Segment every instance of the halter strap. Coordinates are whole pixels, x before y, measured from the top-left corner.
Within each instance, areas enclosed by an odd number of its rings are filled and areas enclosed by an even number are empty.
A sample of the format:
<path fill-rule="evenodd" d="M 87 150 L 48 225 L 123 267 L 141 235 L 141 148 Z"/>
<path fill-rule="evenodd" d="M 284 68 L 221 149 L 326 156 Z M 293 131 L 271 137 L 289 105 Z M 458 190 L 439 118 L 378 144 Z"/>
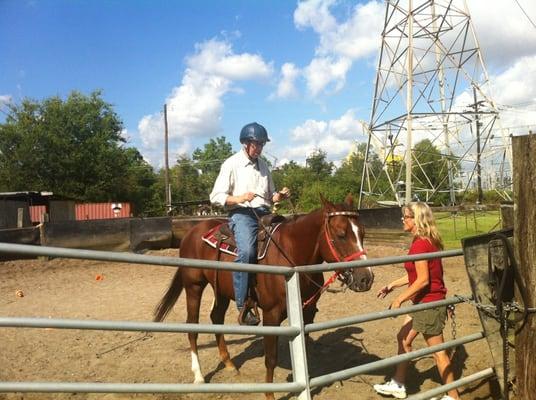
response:
<path fill-rule="evenodd" d="M 358 217 L 359 215 L 359 213 L 355 211 L 333 211 L 335 212 L 331 212 L 327 213 L 327 217 L 340 216 L 345 216 Z"/>

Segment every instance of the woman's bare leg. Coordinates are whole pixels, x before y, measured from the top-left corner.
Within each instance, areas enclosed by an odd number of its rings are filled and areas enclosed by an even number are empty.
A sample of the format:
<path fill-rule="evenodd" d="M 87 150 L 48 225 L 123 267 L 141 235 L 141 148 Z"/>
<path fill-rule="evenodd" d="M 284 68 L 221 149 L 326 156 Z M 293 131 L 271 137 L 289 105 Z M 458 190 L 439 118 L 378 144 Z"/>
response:
<path fill-rule="evenodd" d="M 438 352 L 433 354 L 440 376 L 444 384 L 450 383 L 454 381 L 454 376 L 448 353 L 444 350 Z M 423 335 L 426 342 L 429 347 L 440 344 L 444 342 L 443 335 L 442 333 L 434 336 L 427 335 Z M 454 389 L 448 392 L 449 396 L 455 399 L 460 399 L 459 395 L 456 389 Z"/>
<path fill-rule="evenodd" d="M 406 316 L 402 326 L 400 330 L 397 335 L 398 349 L 398 354 L 404 354 L 412 350 L 412 342 L 419 333 L 412 329 L 412 319 L 410 316 Z M 409 363 L 408 361 L 402 362 L 397 365 L 395 374 L 393 378 L 397 383 L 404 384 L 405 382 L 407 370 Z"/>

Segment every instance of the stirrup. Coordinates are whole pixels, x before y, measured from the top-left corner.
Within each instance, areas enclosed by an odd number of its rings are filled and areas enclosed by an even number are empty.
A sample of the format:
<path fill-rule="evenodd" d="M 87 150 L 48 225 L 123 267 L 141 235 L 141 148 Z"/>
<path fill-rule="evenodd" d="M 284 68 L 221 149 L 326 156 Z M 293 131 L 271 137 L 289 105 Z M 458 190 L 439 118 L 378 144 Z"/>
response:
<path fill-rule="evenodd" d="M 258 311 L 257 302 L 250 297 L 248 297 L 245 301 L 244 305 L 240 311 L 238 318 L 239 324 L 244 325 L 250 325 L 257 326 L 260 322 L 260 316 Z"/>
<path fill-rule="evenodd" d="M 243 325 L 254 326 L 259 325 L 260 321 L 259 315 L 255 313 L 255 309 L 249 308 L 247 306 L 243 306 L 240 310 L 238 317 L 238 321 L 239 325 Z"/>

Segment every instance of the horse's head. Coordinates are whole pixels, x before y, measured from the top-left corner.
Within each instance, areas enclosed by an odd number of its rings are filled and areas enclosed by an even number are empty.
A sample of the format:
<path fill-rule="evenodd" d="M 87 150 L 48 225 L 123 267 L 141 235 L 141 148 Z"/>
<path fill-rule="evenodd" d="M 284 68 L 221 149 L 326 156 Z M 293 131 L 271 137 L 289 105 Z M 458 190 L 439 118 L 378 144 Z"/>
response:
<path fill-rule="evenodd" d="M 352 196 L 348 194 L 344 203 L 336 205 L 328 201 L 322 196 L 324 222 L 320 241 L 321 245 L 320 247 L 323 259 L 328 262 L 336 262 L 362 260 L 366 259 L 366 253 L 363 246 L 363 242 L 365 231 L 363 226 L 360 222 L 358 212 L 354 209 Z M 370 289 L 374 279 L 374 275 L 370 267 L 363 268 L 355 268 L 336 271 L 340 274 L 339 279 L 353 291 L 367 291 Z"/>

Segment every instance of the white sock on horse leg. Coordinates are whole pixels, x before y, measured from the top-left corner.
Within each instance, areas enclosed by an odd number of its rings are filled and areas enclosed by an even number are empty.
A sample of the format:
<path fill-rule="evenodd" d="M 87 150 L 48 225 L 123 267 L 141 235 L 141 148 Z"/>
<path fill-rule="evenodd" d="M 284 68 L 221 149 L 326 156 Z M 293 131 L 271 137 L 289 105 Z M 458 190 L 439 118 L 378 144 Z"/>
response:
<path fill-rule="evenodd" d="M 203 376 L 201 372 L 201 368 L 199 362 L 198 356 L 195 352 L 191 352 L 191 360 L 192 362 L 191 369 L 194 374 L 194 383 L 204 383 L 205 381 Z"/>

